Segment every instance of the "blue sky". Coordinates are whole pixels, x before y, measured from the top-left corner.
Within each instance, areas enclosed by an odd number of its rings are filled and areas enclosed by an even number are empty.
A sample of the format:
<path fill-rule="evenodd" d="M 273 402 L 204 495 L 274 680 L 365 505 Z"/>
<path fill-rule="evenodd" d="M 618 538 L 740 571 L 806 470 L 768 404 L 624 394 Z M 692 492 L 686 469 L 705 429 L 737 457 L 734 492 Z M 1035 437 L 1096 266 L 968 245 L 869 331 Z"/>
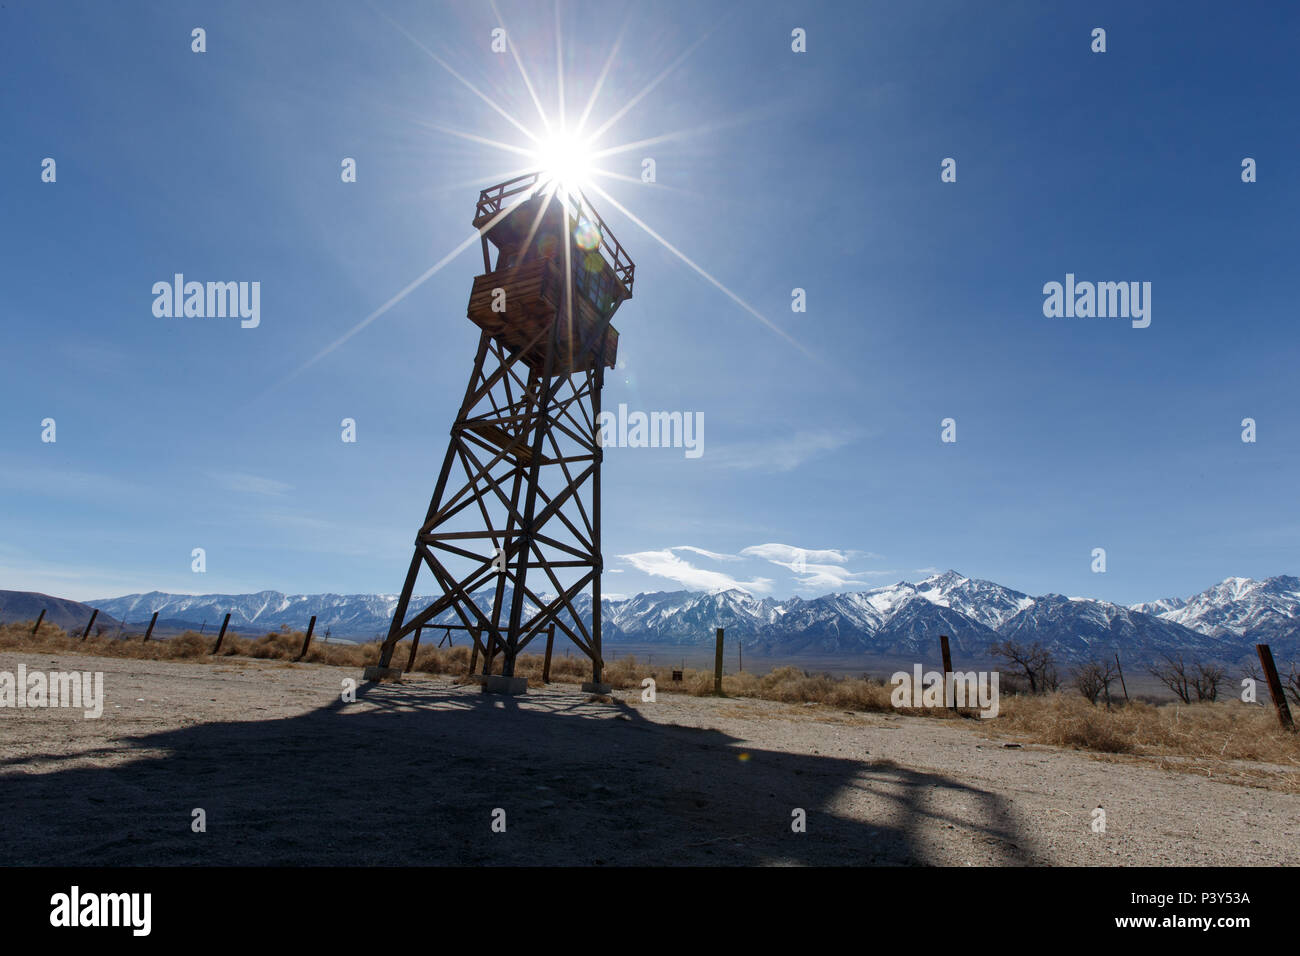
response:
<path fill-rule="evenodd" d="M 1298 87 L 1292 50 L 1300 15 L 1285 5 L 960 3 L 566 3 L 559 13 L 567 113 L 581 113 L 621 27 L 626 33 L 591 115 L 598 126 L 654 84 L 600 139 L 606 148 L 676 134 L 600 161 L 606 170 L 635 179 L 652 156 L 657 183 L 598 178 L 601 188 L 783 333 L 768 328 L 610 204 L 592 197 L 637 264 L 636 296 L 619 311 L 620 368 L 606 379 L 605 407 L 703 413 L 705 453 L 689 460 L 680 449 L 610 448 L 603 478 L 607 594 L 737 583 L 776 597 L 875 586 L 951 567 L 1035 594 L 1054 591 L 1126 603 L 1197 591 L 1227 576 L 1296 573 L 1300 526 L 1294 502 L 1300 443 L 1294 280 Z M 331 352 L 320 354 L 467 238 L 477 192 L 521 161 L 448 129 L 524 146 L 524 136 L 445 68 L 449 67 L 532 130 L 542 124 L 513 58 L 489 49 L 497 17 L 487 3 L 13 3 L 0 10 L 0 91 L 4 374 L 0 380 L 0 586 L 86 599 L 130 592 L 397 592 L 471 364 L 477 330 L 464 316 L 471 280 L 482 268 L 476 243 Z M 179 272 L 194 280 L 261 282 L 261 321 L 154 317 L 152 285 Z M 1116 318 L 1045 318 L 1041 288 L 1072 273 L 1082 280 L 1151 282 L 1151 327 Z M 556 13 L 550 4 L 505 2 L 497 7 L 545 109 L 558 116 Z M 817 574 L 792 572 L 789 548 L 806 548 Z M 357 159 L 357 183 L 340 182 L 341 158 Z M 1258 183 L 1241 182 L 1242 158 L 1257 159 Z M 1091 30 L 1107 29 L 1107 52 L 1091 53 Z M 944 157 L 957 159 L 957 182 L 939 181 Z M 956 419 L 957 442 L 940 442 L 941 419 Z M 340 441 L 341 419 L 356 419 L 357 443 Z M 207 53 L 191 52 L 192 28 L 207 30 Z M 42 158 L 57 160 L 57 182 L 41 182 Z M 1257 420 L 1258 441 L 1242 443 L 1242 418 Z M 793 28 L 807 30 L 807 53 L 791 52 Z M 194 547 L 206 549 L 207 573 L 191 573 Z M 793 288 L 806 289 L 807 312 L 791 312 Z M 57 442 L 40 441 L 44 418 L 56 419 Z M 1106 549 L 1107 573 L 1090 570 L 1096 547 Z"/>

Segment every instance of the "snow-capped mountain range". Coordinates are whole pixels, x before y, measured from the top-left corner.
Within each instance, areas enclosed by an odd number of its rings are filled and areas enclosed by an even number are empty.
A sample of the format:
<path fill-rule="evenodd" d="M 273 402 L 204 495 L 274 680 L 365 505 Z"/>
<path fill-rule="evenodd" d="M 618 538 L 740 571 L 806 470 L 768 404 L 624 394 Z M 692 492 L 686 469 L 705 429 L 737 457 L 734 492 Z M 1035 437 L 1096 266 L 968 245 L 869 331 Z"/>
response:
<path fill-rule="evenodd" d="M 1269 643 L 1279 659 L 1290 660 L 1300 654 L 1300 579 L 1284 575 L 1260 581 L 1234 577 L 1187 599 L 1172 598 L 1125 607 L 1103 601 L 1048 594 L 1036 597 L 988 581 L 970 578 L 950 570 L 915 583 L 904 582 L 868 590 L 785 600 L 757 598 L 741 590 L 654 592 L 603 602 L 604 640 L 687 645 L 711 643 L 715 628 L 722 627 L 748 647 L 773 653 L 903 656 L 932 653 L 940 633 L 949 635 L 957 651 L 982 656 L 991 643 L 1007 638 L 1045 644 L 1062 660 L 1077 660 L 1117 650 L 1131 658 L 1153 659 L 1161 653 L 1181 652 L 1193 658 L 1236 661 L 1252 653 L 1254 643 Z M 176 595 L 153 592 L 91 602 L 104 613 L 130 622 L 146 621 L 155 609 L 170 626 L 214 624 L 229 612 L 236 631 L 277 630 L 284 624 L 300 630 L 316 614 L 318 632 L 328 628 L 336 636 L 373 637 L 386 631 L 397 602 L 397 595 L 290 595 L 269 591 L 243 595 Z M 588 598 L 578 609 L 589 617 Z"/>

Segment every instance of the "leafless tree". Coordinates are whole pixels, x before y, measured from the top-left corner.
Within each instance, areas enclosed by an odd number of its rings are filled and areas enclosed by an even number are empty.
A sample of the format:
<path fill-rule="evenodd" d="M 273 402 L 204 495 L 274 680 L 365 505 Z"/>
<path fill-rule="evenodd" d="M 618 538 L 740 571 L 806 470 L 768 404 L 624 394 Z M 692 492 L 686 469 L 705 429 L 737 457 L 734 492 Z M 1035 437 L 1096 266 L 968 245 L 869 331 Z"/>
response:
<path fill-rule="evenodd" d="M 1074 671 L 1074 685 L 1087 700 L 1095 706 L 1100 698 L 1104 697 L 1107 709 L 1111 707 L 1110 686 L 1117 678 L 1115 664 L 1111 661 L 1102 661 L 1093 658 Z"/>
<path fill-rule="evenodd" d="M 1284 694 L 1291 698 L 1292 702 L 1300 707 L 1300 670 L 1297 670 L 1297 666 L 1296 662 L 1292 662 L 1290 671 L 1283 684 Z"/>
<path fill-rule="evenodd" d="M 1198 662 L 1195 666 L 1197 671 L 1190 681 L 1199 701 L 1216 701 L 1218 694 L 1219 688 L 1226 674 L 1225 668 L 1216 664 L 1207 665 Z"/>
<path fill-rule="evenodd" d="M 1042 688 L 1044 693 L 1055 691 L 1060 689 L 1061 685 L 1061 680 L 1059 676 L 1055 665 L 1051 658 L 1049 653 L 1046 663 L 1041 673 L 1040 677 L 1042 684 Z"/>
<path fill-rule="evenodd" d="M 1029 683 L 1030 693 L 1036 694 L 1059 688 L 1060 683 L 1050 651 L 1036 643 L 1026 646 L 1009 639 L 1002 642 L 992 644 L 989 649 L 991 655 L 1003 658 L 1020 671 Z"/>
<path fill-rule="evenodd" d="M 1192 691 L 1191 686 L 1191 680 L 1188 675 L 1181 654 L 1174 658 L 1162 653 L 1165 663 L 1149 669 L 1150 674 L 1167 687 L 1184 703 L 1190 703 Z"/>

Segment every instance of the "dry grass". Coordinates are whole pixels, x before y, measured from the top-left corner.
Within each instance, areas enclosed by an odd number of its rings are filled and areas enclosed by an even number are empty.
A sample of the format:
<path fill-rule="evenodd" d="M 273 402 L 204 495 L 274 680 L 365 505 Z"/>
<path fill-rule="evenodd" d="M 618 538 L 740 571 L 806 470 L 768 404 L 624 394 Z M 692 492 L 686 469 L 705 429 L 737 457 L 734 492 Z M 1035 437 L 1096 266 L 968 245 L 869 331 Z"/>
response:
<path fill-rule="evenodd" d="M 1002 695 L 1000 717 L 980 724 L 990 729 L 1023 735 L 1031 741 L 1101 754 L 1157 758 L 1170 769 L 1209 774 L 1244 783 L 1300 791 L 1300 774 L 1265 768 L 1254 771 L 1230 766 L 1236 760 L 1300 769 L 1300 734 L 1281 731 L 1271 706 L 1247 705 L 1235 700 L 1196 704 L 1135 702 L 1109 710 L 1067 692 L 1043 696 Z M 881 680 L 814 675 L 796 667 L 783 665 L 764 675 L 745 672 L 723 676 L 723 694 L 796 704 L 815 703 L 845 710 L 899 713 L 952 720 L 952 712 L 941 709 L 895 709 L 890 702 L 891 685 Z M 34 638 L 30 623 L 0 625 L 0 650 L 49 651 L 154 660 L 217 661 L 210 653 L 216 636 L 188 632 L 178 637 L 147 642 L 92 636 L 84 640 L 46 624 Z M 603 679 L 615 689 L 640 689 L 643 678 L 654 677 L 657 693 L 713 694 L 713 672 L 685 669 L 682 682 L 673 682 L 671 668 L 646 667 L 631 656 L 607 663 Z M 228 631 L 219 656 L 292 661 L 301 649 L 304 633 L 273 633 L 250 639 Z M 356 668 L 378 662 L 379 643 L 342 645 L 313 642 L 306 662 Z M 413 670 L 465 677 L 471 660 L 469 647 L 444 648 L 421 646 Z M 550 679 L 557 683 L 579 683 L 590 679 L 590 665 L 584 657 L 555 656 Z M 516 662 L 516 675 L 541 682 L 543 656 L 523 653 Z M 392 663 L 406 667 L 410 643 L 402 643 L 395 652 Z"/>
<path fill-rule="evenodd" d="M 1023 733 L 1038 741 L 1063 747 L 1108 753 L 1187 757 L 1267 762 L 1300 769 L 1300 735 L 1282 730 L 1271 705 L 1249 705 L 1236 700 L 1190 704 L 1133 702 L 1108 711 L 1102 706 L 1093 706 L 1081 697 L 1062 692 L 1044 697 L 1013 697 L 1003 699 L 998 728 Z"/>

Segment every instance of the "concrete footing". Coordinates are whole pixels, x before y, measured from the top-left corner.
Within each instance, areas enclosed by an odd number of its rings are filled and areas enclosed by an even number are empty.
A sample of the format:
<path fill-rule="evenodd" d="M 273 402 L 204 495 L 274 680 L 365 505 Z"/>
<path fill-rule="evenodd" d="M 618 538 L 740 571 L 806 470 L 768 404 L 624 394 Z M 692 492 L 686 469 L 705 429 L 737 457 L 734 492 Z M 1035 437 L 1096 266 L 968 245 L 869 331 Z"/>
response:
<path fill-rule="evenodd" d="M 612 690 L 611 685 L 602 682 L 598 683 L 589 681 L 582 683 L 581 688 L 583 692 L 604 695 L 609 695 Z"/>
<path fill-rule="evenodd" d="M 402 677 L 402 669 L 393 667 L 382 667 L 378 665 L 371 665 L 365 667 L 363 671 L 363 680 L 367 681 L 398 680 Z"/>
<path fill-rule="evenodd" d="M 484 693 L 493 693 L 509 695 L 522 695 L 527 693 L 527 678 L 521 677 L 507 677 L 499 675 L 489 675 L 482 678 L 481 688 Z"/>

